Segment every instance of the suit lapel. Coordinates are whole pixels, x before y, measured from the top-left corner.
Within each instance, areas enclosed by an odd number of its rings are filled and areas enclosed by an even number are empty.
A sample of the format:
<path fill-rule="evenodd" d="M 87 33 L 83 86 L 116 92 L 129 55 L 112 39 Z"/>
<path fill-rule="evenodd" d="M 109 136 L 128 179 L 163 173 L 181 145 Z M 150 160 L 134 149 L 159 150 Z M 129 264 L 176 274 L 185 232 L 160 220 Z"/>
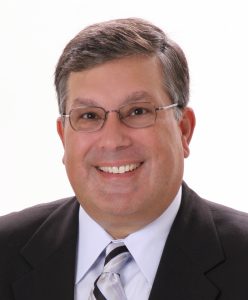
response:
<path fill-rule="evenodd" d="M 65 300 L 71 300 L 74 296 L 74 285 L 75 263 L 78 223 L 78 204 L 76 200 L 72 199 L 62 205 L 53 212 L 40 227 L 38 230 L 21 251 L 21 255 L 26 262 L 28 266 L 22 276 L 13 283 L 13 292 L 16 300 L 52 300 L 56 299 Z"/>
<path fill-rule="evenodd" d="M 200 198 L 183 183 L 183 190 L 182 203 L 167 240 L 166 245 L 161 260 L 150 296 L 149 300 L 164 300 L 166 294 L 167 299 L 183 300 L 187 299 L 194 300 L 216 300 L 220 291 L 207 279 L 207 273 L 219 264 L 224 261 L 224 257 L 212 217 L 211 213 L 206 203 Z"/>

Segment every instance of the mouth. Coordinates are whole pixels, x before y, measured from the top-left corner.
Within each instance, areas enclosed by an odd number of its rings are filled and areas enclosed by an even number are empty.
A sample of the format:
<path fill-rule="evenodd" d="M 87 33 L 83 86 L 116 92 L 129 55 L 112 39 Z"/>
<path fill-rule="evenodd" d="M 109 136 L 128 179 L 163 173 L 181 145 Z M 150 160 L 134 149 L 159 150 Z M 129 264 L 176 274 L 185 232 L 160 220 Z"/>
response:
<path fill-rule="evenodd" d="M 141 166 L 142 163 L 130 163 L 132 164 L 128 164 L 117 166 L 97 166 L 97 169 L 101 171 L 101 172 L 113 174 L 122 174 L 130 172 L 132 172 Z"/>

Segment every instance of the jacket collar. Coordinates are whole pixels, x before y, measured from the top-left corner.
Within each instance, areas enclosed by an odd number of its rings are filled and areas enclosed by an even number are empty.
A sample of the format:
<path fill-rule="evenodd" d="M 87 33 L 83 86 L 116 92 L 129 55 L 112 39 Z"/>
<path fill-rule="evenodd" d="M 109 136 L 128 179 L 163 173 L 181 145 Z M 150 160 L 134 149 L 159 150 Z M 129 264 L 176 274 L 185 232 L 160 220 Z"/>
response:
<path fill-rule="evenodd" d="M 186 299 L 195 300 L 213 300 L 218 298 L 219 290 L 207 279 L 207 273 L 225 260 L 217 233 L 212 215 L 206 202 L 198 196 L 183 183 L 182 203 L 169 235 L 167 241 L 161 260 L 150 296 L 149 300 L 160 300 L 164 299 L 164 295 L 168 295 L 168 299 L 173 299 L 182 300 Z"/>
<path fill-rule="evenodd" d="M 51 213 L 23 248 L 20 255 L 25 259 L 27 266 L 23 276 L 13 283 L 13 291 L 16 300 L 39 300 L 43 299 L 50 300 L 58 299 L 62 300 L 73 299 L 74 285 L 75 261 L 78 226 L 78 212 L 79 204 L 74 198 L 60 205 L 52 214 Z"/>

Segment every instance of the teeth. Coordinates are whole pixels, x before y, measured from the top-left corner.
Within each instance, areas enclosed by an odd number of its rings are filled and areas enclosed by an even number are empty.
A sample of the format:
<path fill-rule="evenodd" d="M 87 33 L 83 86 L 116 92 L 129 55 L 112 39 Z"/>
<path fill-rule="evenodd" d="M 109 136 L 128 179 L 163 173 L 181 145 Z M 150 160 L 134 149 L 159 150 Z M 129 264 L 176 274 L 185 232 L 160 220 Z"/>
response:
<path fill-rule="evenodd" d="M 140 166 L 140 163 L 136 163 L 138 164 L 131 164 L 119 166 L 117 167 L 118 166 L 110 167 L 98 167 L 98 169 L 104 172 L 116 174 L 121 174 L 127 172 L 132 171 L 136 169 Z"/>

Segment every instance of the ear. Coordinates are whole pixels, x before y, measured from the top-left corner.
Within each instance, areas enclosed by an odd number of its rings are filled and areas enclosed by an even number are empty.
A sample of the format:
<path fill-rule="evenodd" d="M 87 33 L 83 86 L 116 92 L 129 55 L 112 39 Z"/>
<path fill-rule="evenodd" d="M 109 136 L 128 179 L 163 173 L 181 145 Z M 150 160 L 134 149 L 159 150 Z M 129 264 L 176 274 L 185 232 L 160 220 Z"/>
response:
<path fill-rule="evenodd" d="M 182 114 L 179 124 L 181 130 L 181 134 L 182 144 L 184 152 L 184 157 L 186 158 L 189 156 L 190 152 L 189 146 L 194 130 L 196 121 L 194 112 L 191 108 L 187 107 L 183 110 Z"/>
<path fill-rule="evenodd" d="M 63 145 L 63 147 L 65 143 L 64 142 L 64 126 L 63 121 L 61 117 L 60 116 L 57 120 L 57 131 Z M 65 153 L 62 158 L 63 165 L 65 162 Z"/>
<path fill-rule="evenodd" d="M 64 147 L 64 126 L 63 121 L 61 117 L 58 117 L 57 122 L 57 132 L 60 138 L 63 145 Z"/>

